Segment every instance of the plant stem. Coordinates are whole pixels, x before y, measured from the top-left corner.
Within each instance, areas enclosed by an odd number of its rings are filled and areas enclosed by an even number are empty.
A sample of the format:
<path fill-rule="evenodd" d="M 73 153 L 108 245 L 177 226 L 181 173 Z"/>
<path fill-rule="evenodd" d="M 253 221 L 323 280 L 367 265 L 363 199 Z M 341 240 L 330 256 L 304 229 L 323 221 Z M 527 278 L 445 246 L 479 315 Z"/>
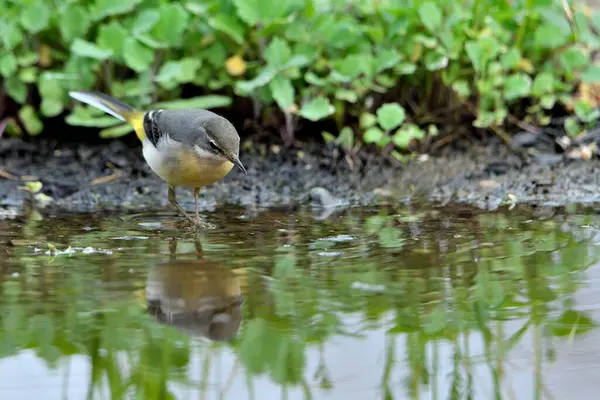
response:
<path fill-rule="evenodd" d="M 530 17 L 533 7 L 533 0 L 527 0 L 526 13 L 524 20 L 521 24 L 517 33 L 516 41 L 516 46 L 518 49 L 522 49 L 523 40 L 528 28 Z"/>
<path fill-rule="evenodd" d="M 479 23 L 479 12 L 481 5 L 481 0 L 475 0 L 475 3 L 473 7 L 473 19 L 472 28 L 474 29 L 478 27 Z"/>

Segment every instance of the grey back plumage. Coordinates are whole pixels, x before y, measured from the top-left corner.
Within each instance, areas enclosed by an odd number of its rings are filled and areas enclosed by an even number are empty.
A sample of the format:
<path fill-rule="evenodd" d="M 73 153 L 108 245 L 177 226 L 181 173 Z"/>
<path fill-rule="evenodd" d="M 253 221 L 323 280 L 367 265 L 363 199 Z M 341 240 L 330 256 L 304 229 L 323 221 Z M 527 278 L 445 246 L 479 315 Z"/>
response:
<path fill-rule="evenodd" d="M 235 128 L 228 120 L 211 111 L 200 109 L 179 109 L 177 110 L 155 110 L 147 112 L 144 119 L 144 125 L 148 138 L 155 146 L 164 134 L 168 134 L 171 139 L 190 147 L 197 145 L 202 145 L 206 146 L 210 140 L 215 140 L 223 150 L 232 152 L 237 155 L 239 148 L 239 137 Z"/>

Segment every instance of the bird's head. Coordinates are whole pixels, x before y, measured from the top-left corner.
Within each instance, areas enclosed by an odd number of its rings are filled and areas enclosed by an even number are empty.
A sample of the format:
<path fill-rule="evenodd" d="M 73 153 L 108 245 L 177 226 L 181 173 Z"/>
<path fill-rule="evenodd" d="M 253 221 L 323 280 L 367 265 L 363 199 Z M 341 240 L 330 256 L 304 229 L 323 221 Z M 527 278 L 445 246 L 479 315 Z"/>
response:
<path fill-rule="evenodd" d="M 207 118 L 203 119 L 200 123 L 201 127 L 205 134 L 200 136 L 196 145 L 196 150 L 199 154 L 208 152 L 216 158 L 221 158 L 229 161 L 247 174 L 246 170 L 239 158 L 239 152 L 240 138 L 233 124 L 223 117 L 211 113 Z"/>

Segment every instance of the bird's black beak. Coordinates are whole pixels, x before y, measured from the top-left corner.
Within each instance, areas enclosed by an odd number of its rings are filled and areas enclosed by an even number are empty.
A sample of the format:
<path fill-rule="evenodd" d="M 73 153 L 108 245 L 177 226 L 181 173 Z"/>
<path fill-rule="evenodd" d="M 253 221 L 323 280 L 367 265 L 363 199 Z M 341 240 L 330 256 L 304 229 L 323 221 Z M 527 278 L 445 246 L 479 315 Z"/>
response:
<path fill-rule="evenodd" d="M 247 174 L 247 172 L 244 166 L 237 156 L 236 157 L 235 155 L 230 158 L 230 161 L 242 171 L 246 174 Z"/>

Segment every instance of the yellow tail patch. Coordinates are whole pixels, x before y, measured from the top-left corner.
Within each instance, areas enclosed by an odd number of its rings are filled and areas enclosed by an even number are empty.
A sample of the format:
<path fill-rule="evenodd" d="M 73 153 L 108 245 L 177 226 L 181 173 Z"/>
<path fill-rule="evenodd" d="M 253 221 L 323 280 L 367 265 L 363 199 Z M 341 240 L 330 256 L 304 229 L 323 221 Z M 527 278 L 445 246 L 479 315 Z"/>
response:
<path fill-rule="evenodd" d="M 140 111 L 134 111 L 128 113 L 124 116 L 127 122 L 133 127 L 137 137 L 142 142 L 146 137 L 145 131 L 143 123 L 145 113 Z"/>

